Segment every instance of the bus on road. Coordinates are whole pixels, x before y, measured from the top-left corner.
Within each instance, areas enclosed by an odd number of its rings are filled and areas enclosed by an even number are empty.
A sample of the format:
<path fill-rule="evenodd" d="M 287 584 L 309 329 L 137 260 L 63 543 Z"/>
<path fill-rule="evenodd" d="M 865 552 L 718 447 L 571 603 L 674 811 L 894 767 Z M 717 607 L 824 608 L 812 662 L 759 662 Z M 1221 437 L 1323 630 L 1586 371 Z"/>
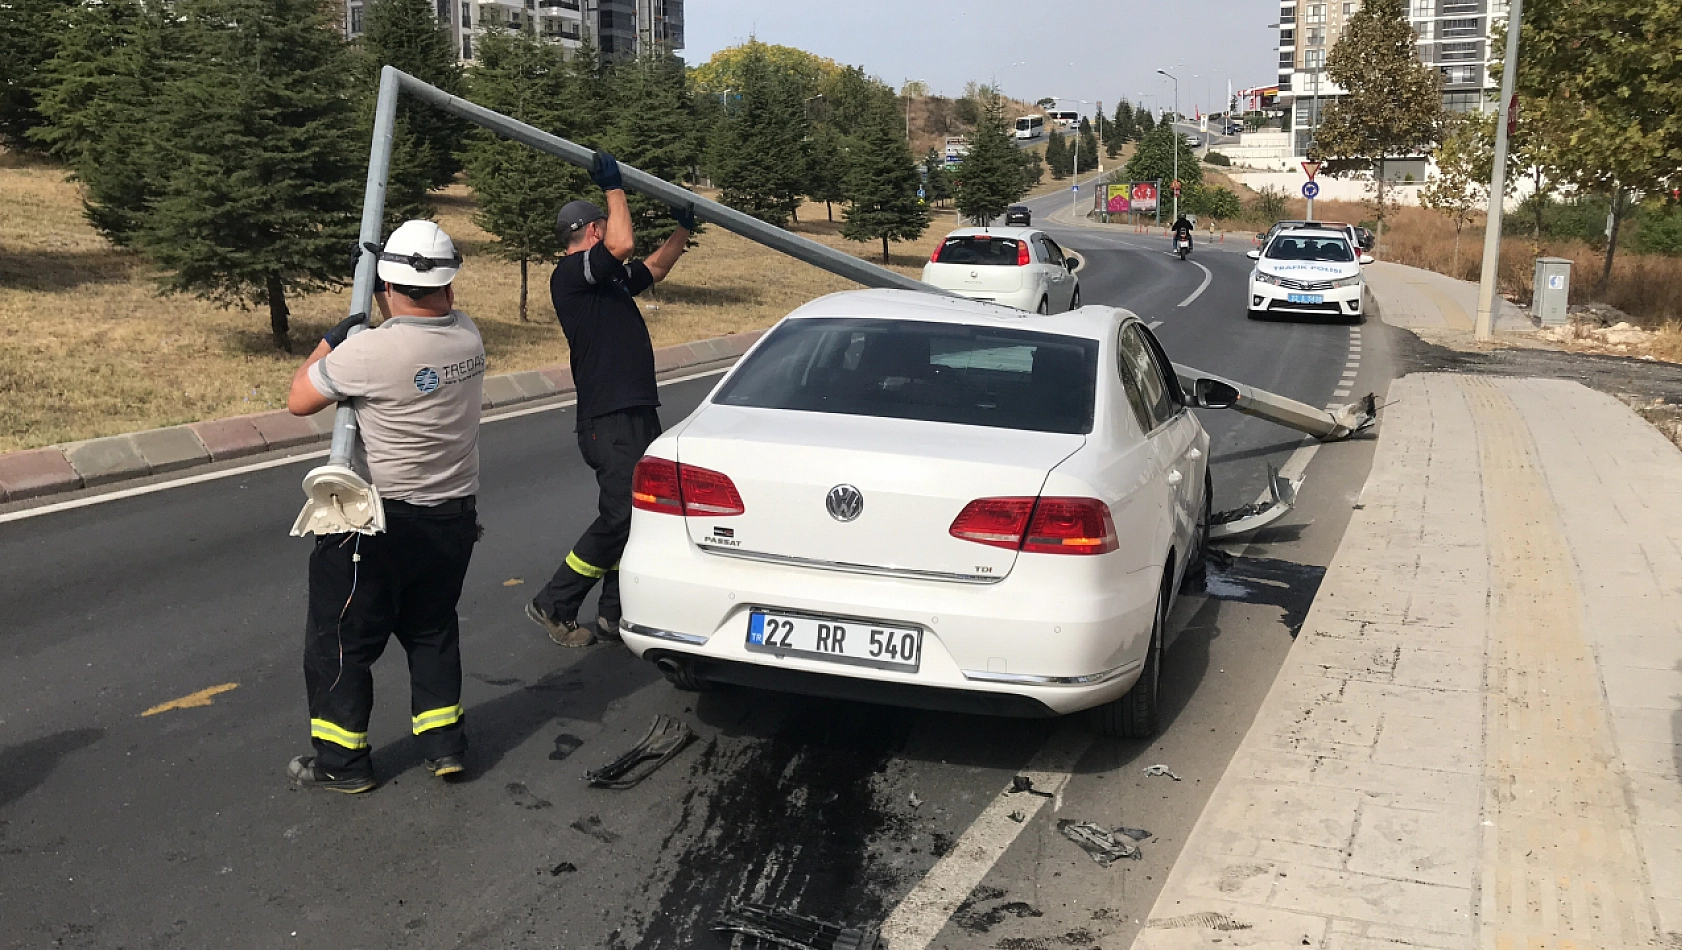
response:
<path fill-rule="evenodd" d="M 1040 138 L 1045 132 L 1045 116 L 1040 115 L 1017 117 L 1015 124 L 1015 137 L 1020 140 L 1028 140 Z"/>
<path fill-rule="evenodd" d="M 1074 128 L 1079 125 L 1080 115 L 1077 111 L 1053 111 L 1048 113 L 1049 117 L 1058 128 Z"/>

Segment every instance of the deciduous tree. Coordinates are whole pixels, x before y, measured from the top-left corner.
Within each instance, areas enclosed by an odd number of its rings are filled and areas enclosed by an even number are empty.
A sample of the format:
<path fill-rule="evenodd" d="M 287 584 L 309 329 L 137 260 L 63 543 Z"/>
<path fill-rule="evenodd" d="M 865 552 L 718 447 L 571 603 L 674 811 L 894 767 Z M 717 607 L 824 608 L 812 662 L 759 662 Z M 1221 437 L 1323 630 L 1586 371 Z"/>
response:
<path fill-rule="evenodd" d="M 1418 194 L 1421 204 L 1444 215 L 1456 229 L 1451 274 L 1459 278 L 1461 241 L 1464 228 L 1488 207 L 1488 194 L 1493 162 L 1493 117 L 1470 113 L 1456 113 L 1446 117 L 1435 156 L 1437 173 Z"/>
<path fill-rule="evenodd" d="M 1163 123 L 1154 128 L 1141 139 L 1125 168 L 1128 179 L 1135 181 L 1159 181 L 1163 183 L 1163 195 L 1167 197 L 1169 184 L 1175 179 L 1175 149 L 1179 150 L 1178 175 L 1184 190 L 1188 191 L 1202 184 L 1202 170 L 1194 152 L 1186 142 L 1184 135 L 1176 132 L 1171 124 Z"/>

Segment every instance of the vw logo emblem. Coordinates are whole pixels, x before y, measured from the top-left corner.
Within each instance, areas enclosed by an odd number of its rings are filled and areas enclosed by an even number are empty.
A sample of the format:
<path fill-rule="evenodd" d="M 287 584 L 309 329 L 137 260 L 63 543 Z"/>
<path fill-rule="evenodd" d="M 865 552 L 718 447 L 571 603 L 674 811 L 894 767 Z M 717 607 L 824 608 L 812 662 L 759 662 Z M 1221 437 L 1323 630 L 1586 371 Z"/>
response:
<path fill-rule="evenodd" d="M 841 484 L 832 488 L 826 498 L 826 508 L 831 517 L 840 522 L 850 522 L 856 520 L 862 512 L 864 502 L 862 494 L 857 488 L 849 484 Z"/>

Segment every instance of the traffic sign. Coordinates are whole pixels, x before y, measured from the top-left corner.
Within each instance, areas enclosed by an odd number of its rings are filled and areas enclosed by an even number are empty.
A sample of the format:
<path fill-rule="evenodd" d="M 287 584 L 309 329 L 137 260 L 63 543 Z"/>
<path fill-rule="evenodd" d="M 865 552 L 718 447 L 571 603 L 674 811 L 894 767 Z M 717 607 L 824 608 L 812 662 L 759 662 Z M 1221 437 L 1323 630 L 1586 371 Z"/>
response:
<path fill-rule="evenodd" d="M 1307 175 L 1310 182 L 1313 182 L 1323 163 L 1319 161 L 1305 161 L 1300 164 Z"/>
<path fill-rule="evenodd" d="M 1078 185 L 1071 185 L 1071 192 L 1078 193 L 1079 189 L 1080 190 Z"/>
<path fill-rule="evenodd" d="M 1303 184 L 1301 191 L 1304 198 L 1309 199 L 1314 199 L 1320 194 L 1320 187 L 1315 181 L 1310 181 Z"/>
<path fill-rule="evenodd" d="M 1178 195 L 1182 192 L 1182 184 L 1180 180 L 1177 179 L 1172 182 L 1171 189 L 1174 195 Z"/>
<path fill-rule="evenodd" d="M 924 199 L 926 195 L 925 189 L 921 187 L 917 191 L 917 197 L 920 199 Z"/>

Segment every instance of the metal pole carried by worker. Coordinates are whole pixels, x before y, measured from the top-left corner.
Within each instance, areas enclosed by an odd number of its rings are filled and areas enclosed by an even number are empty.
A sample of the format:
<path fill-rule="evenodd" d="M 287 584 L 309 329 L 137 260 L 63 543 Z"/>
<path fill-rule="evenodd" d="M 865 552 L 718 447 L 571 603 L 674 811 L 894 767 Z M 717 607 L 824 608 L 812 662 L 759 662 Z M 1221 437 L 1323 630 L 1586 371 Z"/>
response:
<path fill-rule="evenodd" d="M 594 470 L 599 488 L 598 515 L 566 555 L 550 581 L 527 606 L 527 613 L 559 646 L 586 647 L 600 640 L 617 640 L 620 611 L 618 562 L 630 534 L 633 470 L 647 448 L 662 433 L 652 342 L 634 297 L 665 278 L 685 250 L 696 221 L 689 205 L 672 210 L 678 227 L 659 249 L 642 261 L 630 261 L 636 242 L 619 166 L 611 155 L 597 150 L 591 165 L 591 178 L 605 193 L 606 212 L 585 199 L 571 202 L 558 211 L 557 228 L 566 250 L 551 279 L 552 302 L 570 348 L 570 364 L 577 395 L 576 440 L 585 462 Z M 598 581 L 602 585 L 594 628 L 580 626 L 576 619 L 585 599 Z"/>
<path fill-rule="evenodd" d="M 408 221 L 381 247 L 370 244 L 363 251 L 377 256 L 375 301 L 385 318 L 376 329 L 351 335 L 369 316 L 359 312 L 331 329 L 292 380 L 287 406 L 294 415 L 310 415 L 338 402 L 353 405 L 362 445 L 352 464 L 377 492 L 384 511 L 384 532 L 317 533 L 310 561 L 304 664 L 313 754 L 292 759 L 288 773 L 297 785 L 348 793 L 368 792 L 377 785 L 367 736 L 373 701 L 372 666 L 394 634 L 407 653 L 411 692 L 412 729 L 430 771 L 441 778 L 464 773 L 467 746 L 460 703 L 462 676 L 457 605 L 478 532 L 475 498 L 479 481 L 479 433 L 485 353 L 479 330 L 467 315 L 456 309 L 453 282 L 462 262 L 450 237 L 431 221 Z"/>

